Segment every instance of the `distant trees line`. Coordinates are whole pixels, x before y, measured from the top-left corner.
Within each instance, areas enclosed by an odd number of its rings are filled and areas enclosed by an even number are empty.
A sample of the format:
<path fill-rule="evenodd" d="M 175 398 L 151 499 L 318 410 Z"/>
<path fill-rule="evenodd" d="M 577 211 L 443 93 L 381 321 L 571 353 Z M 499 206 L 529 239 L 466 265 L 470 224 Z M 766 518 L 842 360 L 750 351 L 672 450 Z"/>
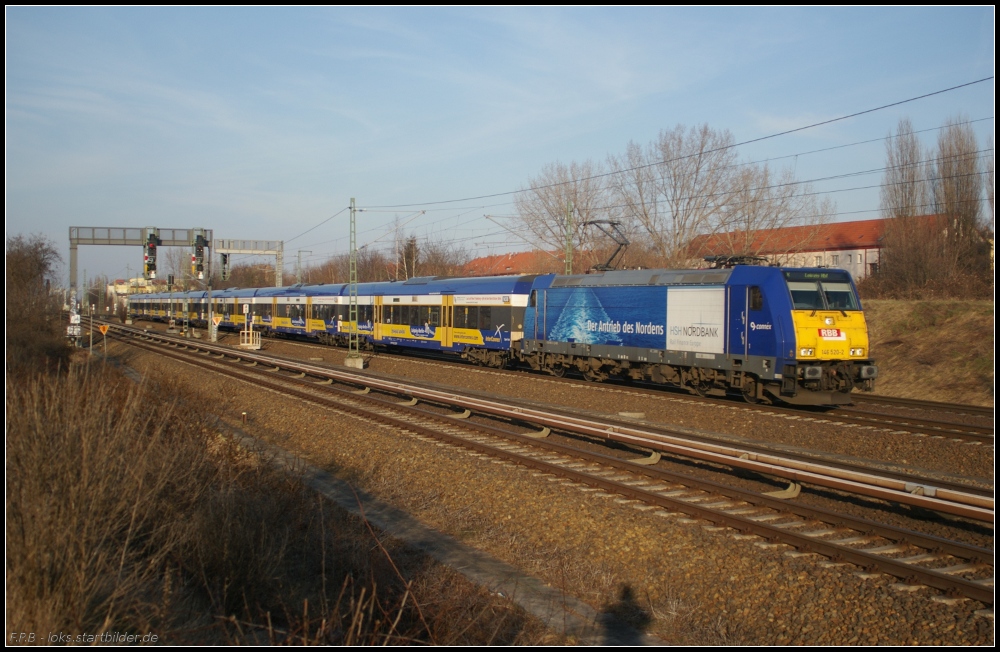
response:
<path fill-rule="evenodd" d="M 948 121 L 940 131 L 936 146 L 926 147 L 920 142 L 909 119 L 900 119 L 894 138 L 891 133 L 886 140 L 886 165 L 880 197 L 881 215 L 887 219 L 879 272 L 864 283 L 870 295 L 889 297 L 992 297 L 993 273 L 993 245 L 995 225 L 994 190 L 994 155 L 992 138 L 981 148 L 969 123 L 959 118 Z"/>

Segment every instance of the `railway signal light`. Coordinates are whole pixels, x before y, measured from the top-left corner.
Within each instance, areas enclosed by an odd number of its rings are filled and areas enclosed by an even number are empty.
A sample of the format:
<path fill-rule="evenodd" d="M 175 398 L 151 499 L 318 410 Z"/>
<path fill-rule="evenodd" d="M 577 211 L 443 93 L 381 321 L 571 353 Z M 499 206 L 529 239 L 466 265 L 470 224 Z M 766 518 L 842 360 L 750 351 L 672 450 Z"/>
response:
<path fill-rule="evenodd" d="M 150 233 L 146 242 L 143 246 L 144 248 L 144 276 L 148 279 L 156 279 L 156 266 L 157 248 L 161 241 L 155 233 Z"/>
<path fill-rule="evenodd" d="M 192 266 L 191 271 L 193 276 L 200 280 L 204 279 L 204 250 L 207 244 L 204 236 L 199 234 L 196 238 L 194 246 L 194 251 L 192 255 Z"/>

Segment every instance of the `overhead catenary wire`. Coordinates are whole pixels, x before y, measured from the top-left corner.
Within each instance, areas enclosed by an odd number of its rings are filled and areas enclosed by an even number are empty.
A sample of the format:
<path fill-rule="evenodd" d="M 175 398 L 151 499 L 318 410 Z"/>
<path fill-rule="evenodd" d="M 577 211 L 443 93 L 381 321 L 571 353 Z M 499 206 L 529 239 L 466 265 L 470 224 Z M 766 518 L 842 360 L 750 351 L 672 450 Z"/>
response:
<path fill-rule="evenodd" d="M 763 136 L 700 152 L 694 155 L 659 160 L 654 162 L 617 171 L 604 173 L 578 179 L 532 187 L 532 189 L 539 190 L 606 177 L 617 173 L 637 170 L 668 162 L 683 160 L 692 156 L 701 156 L 718 151 L 722 151 L 811 129 L 894 107 L 993 80 L 995 76 L 989 76 L 980 79 L 883 105 L 799 127 Z M 518 194 L 524 190 L 514 190 L 465 198 L 392 205 L 378 205 L 367 207 L 371 209 L 409 208 L 417 206 L 430 206 L 493 198 Z"/>
<path fill-rule="evenodd" d="M 891 134 L 885 138 L 869 139 L 825 148 L 803 151 L 776 157 L 751 161 L 740 162 L 727 167 L 736 167 L 764 163 L 791 158 L 796 158 L 812 154 L 821 153 L 876 142 L 882 142 L 896 138 L 900 136 Z M 886 171 L 887 167 L 869 169 L 790 182 L 783 184 L 776 184 L 770 187 L 778 187 L 790 185 L 802 185 L 837 179 L 876 173 Z M 491 204 L 479 205 L 471 207 L 462 207 L 462 213 L 441 218 L 424 224 L 423 226 L 427 227 L 457 219 L 473 210 L 495 208 L 511 205 L 515 202 L 502 202 Z M 854 188 L 813 192 L 808 194 L 815 196 L 825 194 L 826 192 L 837 193 L 853 190 L 869 189 L 873 186 L 862 186 Z M 961 121 L 953 124 L 958 126 L 993 120 L 994 116 Z M 311 243 L 303 246 L 318 246 L 343 241 L 347 236 Z M 297 236 L 293 240 L 321 226 L 343 212 L 343 210 Z M 943 130 L 947 126 L 939 126 L 913 131 L 913 134 L 924 133 Z M 588 178 L 594 178 L 624 173 L 638 168 L 621 169 Z M 456 209 L 450 208 L 428 208 L 421 211 L 425 213 L 439 211 L 452 211 Z M 537 186 L 529 190 L 542 189 L 548 187 L 587 180 L 579 179 L 574 181 L 564 182 L 547 186 Z M 607 205 L 609 206 L 596 207 L 592 210 L 609 210 L 625 207 L 621 205 Z M 366 208 L 366 212 L 379 213 L 391 213 L 396 211 L 388 210 L 376 210 L 376 208 Z M 758 191 L 769 187 L 755 187 L 757 188 L 742 189 L 737 192 Z M 378 226 L 361 232 L 363 234 L 380 230 Z M 864 213 L 869 211 L 848 211 L 840 214 L 855 214 Z M 983 149 L 978 153 L 992 152 L 992 149 Z M 661 164 L 668 161 L 663 160 L 646 166 Z M 928 159 L 919 163 L 922 163 L 940 159 Z M 452 229 L 462 225 L 452 225 Z M 867 112 L 871 112 L 878 109 L 872 109 Z M 501 217 L 494 212 L 494 216 Z M 523 189 L 515 192 L 524 192 Z M 682 198 L 689 199 L 698 197 Z"/>
<path fill-rule="evenodd" d="M 514 195 L 522 192 L 582 182 L 668 162 L 664 159 L 639 166 L 611 171 L 589 177 L 500 193 L 420 204 L 376 205 L 365 208 L 372 213 L 389 213 L 396 209 L 419 206 L 425 206 L 422 213 L 453 211 L 458 207 L 442 205 Z M 726 149 L 798 132 L 937 95 L 991 80 L 992 76 L 974 81 L 827 120 L 726 146 L 718 149 Z M 870 139 L 755 161 L 740 162 L 733 166 L 741 166 L 793 158 L 882 141 L 900 137 L 891 133 L 885 138 Z M 856 171 L 804 180 L 740 190 L 744 192 L 763 190 L 785 186 L 810 184 L 881 172 L 888 168 L 883 167 Z M 871 185 L 803 193 L 799 196 L 814 196 L 875 188 L 881 186 Z M 465 215 L 472 210 L 508 206 L 515 202 L 482 203 L 474 207 L 466 206 L 459 208 Z M 459 219 L 462 215 L 449 215 L 420 226 L 427 228 Z M 346 208 L 297 236 L 293 240 L 301 237 L 328 222 L 346 210 Z M 836 212 L 840 215 L 854 215 L 876 212 L 878 208 Z M 481 233 L 465 237 L 448 239 L 445 243 L 469 241 L 484 237 Z M 451 224 L 448 228 L 450 232 L 467 224 L 478 222 L 481 217 L 458 224 Z M 336 243 L 346 239 L 342 237 L 302 246 L 313 246 Z M 970 124 L 995 119 L 990 117 L 953 123 L 959 125 Z M 942 126 L 910 132 L 916 134 L 947 128 Z M 593 210 L 611 210 L 623 207 L 620 205 L 607 205 Z M 430 242 L 430 236 L 426 234 L 419 239 Z M 317 258 L 328 254 L 321 252 L 311 257 Z M 365 230 L 366 234 L 380 229 L 373 228 Z M 680 160 L 686 157 L 679 157 L 671 160 Z M 993 150 L 980 150 L 987 153 Z M 494 217 L 503 217 L 494 213 Z"/>

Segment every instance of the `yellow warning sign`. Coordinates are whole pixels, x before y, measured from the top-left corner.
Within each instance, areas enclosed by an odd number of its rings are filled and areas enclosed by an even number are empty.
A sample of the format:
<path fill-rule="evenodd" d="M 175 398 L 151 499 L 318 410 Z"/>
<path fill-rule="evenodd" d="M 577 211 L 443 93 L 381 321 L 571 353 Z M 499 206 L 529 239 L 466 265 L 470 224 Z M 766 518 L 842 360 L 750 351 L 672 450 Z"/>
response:
<path fill-rule="evenodd" d="M 221 323 L 222 319 L 222 315 L 213 315 L 212 320 L 214 325 L 217 326 Z"/>
<path fill-rule="evenodd" d="M 100 325 L 99 328 L 100 332 L 104 335 L 106 335 L 107 331 L 108 331 L 109 327 L 108 325 Z"/>

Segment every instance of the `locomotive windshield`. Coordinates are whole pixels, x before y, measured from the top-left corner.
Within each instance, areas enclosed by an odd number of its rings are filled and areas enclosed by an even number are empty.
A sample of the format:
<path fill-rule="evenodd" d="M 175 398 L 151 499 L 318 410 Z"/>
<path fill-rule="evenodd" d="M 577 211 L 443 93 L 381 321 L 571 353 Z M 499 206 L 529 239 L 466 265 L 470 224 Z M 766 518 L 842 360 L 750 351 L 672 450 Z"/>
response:
<path fill-rule="evenodd" d="M 785 271 L 784 274 L 791 294 L 794 310 L 860 310 L 859 303 L 850 281 L 849 275 L 845 272 L 821 272 Z"/>

